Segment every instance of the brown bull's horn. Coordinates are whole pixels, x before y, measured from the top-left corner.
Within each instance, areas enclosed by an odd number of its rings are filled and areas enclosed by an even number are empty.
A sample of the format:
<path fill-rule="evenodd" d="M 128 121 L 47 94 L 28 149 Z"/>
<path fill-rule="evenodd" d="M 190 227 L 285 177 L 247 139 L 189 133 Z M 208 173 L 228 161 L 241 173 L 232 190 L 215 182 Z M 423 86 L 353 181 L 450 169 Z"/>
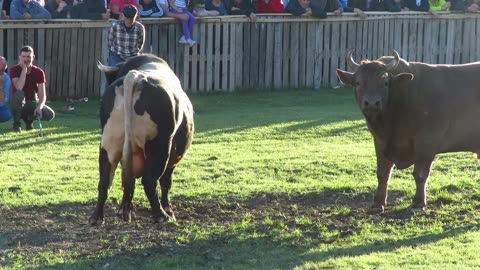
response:
<path fill-rule="evenodd" d="M 347 53 L 346 60 L 349 67 L 356 71 L 360 65 L 353 60 L 353 54 L 355 51 L 355 49 L 352 49 Z"/>
<path fill-rule="evenodd" d="M 118 67 L 104 66 L 106 65 L 103 65 L 97 58 L 96 63 L 99 70 L 105 73 L 114 72 L 118 71 Z"/>
<path fill-rule="evenodd" d="M 386 65 L 387 71 L 389 72 L 395 69 L 398 65 L 400 63 L 399 58 L 400 58 L 398 52 L 394 50 L 394 59 L 390 62 L 387 64 Z"/>

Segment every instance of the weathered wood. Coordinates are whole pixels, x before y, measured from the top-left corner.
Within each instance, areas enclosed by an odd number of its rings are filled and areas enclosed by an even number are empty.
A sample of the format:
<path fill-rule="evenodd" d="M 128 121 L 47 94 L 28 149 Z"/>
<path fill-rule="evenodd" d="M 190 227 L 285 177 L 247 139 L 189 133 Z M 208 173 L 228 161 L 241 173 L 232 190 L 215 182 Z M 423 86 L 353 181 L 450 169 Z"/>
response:
<path fill-rule="evenodd" d="M 282 49 L 283 37 L 282 24 L 274 24 L 274 36 L 273 59 L 273 67 L 274 65 L 273 74 L 273 87 L 278 89 L 282 87 Z"/>

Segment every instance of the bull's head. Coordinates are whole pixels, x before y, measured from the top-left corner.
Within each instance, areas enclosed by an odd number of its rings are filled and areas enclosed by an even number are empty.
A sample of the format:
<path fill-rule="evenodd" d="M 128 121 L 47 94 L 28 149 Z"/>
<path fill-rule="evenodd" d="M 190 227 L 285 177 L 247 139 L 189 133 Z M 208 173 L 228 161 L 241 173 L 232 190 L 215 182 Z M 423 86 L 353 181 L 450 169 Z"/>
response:
<path fill-rule="evenodd" d="M 386 64 L 379 61 L 374 61 L 364 60 L 359 64 L 354 61 L 352 57 L 354 50 L 351 50 L 347 55 L 346 59 L 348 64 L 355 72 L 353 73 L 337 69 L 337 75 L 341 82 L 348 85 L 352 85 L 356 100 L 362 111 L 366 117 L 372 117 L 384 111 L 388 101 L 390 92 L 394 86 L 405 81 L 409 81 L 413 79 L 413 74 L 409 73 L 402 73 L 394 76 L 391 72 L 396 68 L 400 61 L 398 53 L 394 50 L 394 60 Z"/>

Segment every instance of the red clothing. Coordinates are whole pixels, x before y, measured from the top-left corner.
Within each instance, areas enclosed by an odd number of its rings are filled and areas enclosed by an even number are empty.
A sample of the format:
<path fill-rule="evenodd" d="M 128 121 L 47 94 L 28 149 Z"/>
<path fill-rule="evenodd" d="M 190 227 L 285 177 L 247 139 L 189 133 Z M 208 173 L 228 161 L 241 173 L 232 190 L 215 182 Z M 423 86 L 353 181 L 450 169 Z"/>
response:
<path fill-rule="evenodd" d="M 43 70 L 36 66 L 32 65 L 31 72 L 28 74 L 27 72 L 24 88 L 22 89 L 24 92 L 26 101 L 36 101 L 36 94 L 38 91 L 38 84 L 46 82 L 45 75 Z M 17 90 L 13 84 L 13 78 L 19 78 L 21 74 L 22 68 L 18 65 L 13 65 L 9 70 L 9 74 L 12 81 L 12 97 Z"/>
<path fill-rule="evenodd" d="M 268 4 L 263 0 L 259 0 L 255 2 L 258 10 L 258 13 L 282 13 L 284 12 L 284 8 L 283 1 L 281 0 L 270 0 Z"/>
<path fill-rule="evenodd" d="M 137 7 L 138 9 L 139 5 L 136 0 L 127 0 L 127 2 L 126 2 L 123 0 L 111 0 L 109 6 L 110 10 L 111 10 L 113 5 L 115 5 L 119 7 L 119 12 L 123 12 L 123 9 L 128 5 L 133 5 Z"/>

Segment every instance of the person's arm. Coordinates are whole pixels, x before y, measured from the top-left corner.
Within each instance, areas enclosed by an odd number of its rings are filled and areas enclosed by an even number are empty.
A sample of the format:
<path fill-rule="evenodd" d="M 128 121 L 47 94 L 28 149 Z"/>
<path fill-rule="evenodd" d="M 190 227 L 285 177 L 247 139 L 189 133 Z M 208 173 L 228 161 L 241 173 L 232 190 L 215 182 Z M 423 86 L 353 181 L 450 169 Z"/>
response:
<path fill-rule="evenodd" d="M 40 83 L 36 85 L 38 86 L 38 104 L 35 110 L 35 114 L 39 115 L 41 119 L 42 115 L 42 110 L 45 105 L 46 101 L 46 92 L 45 83 Z"/>
<path fill-rule="evenodd" d="M 16 5 L 21 4 L 21 2 L 13 0 L 10 7 L 10 15 L 11 19 L 23 19 L 23 14 L 19 9 L 21 8 Z"/>
<path fill-rule="evenodd" d="M 11 76 L 12 82 L 14 86 L 17 91 L 23 91 L 23 89 L 25 85 L 27 70 L 26 64 L 22 62 L 24 61 L 19 61 L 19 65 L 21 68 L 20 74 L 18 77 L 14 75 Z"/>
<path fill-rule="evenodd" d="M 50 13 L 43 7 L 37 2 L 33 1 L 34 5 L 34 11 L 32 15 L 32 19 L 50 19 L 52 18 Z"/>

